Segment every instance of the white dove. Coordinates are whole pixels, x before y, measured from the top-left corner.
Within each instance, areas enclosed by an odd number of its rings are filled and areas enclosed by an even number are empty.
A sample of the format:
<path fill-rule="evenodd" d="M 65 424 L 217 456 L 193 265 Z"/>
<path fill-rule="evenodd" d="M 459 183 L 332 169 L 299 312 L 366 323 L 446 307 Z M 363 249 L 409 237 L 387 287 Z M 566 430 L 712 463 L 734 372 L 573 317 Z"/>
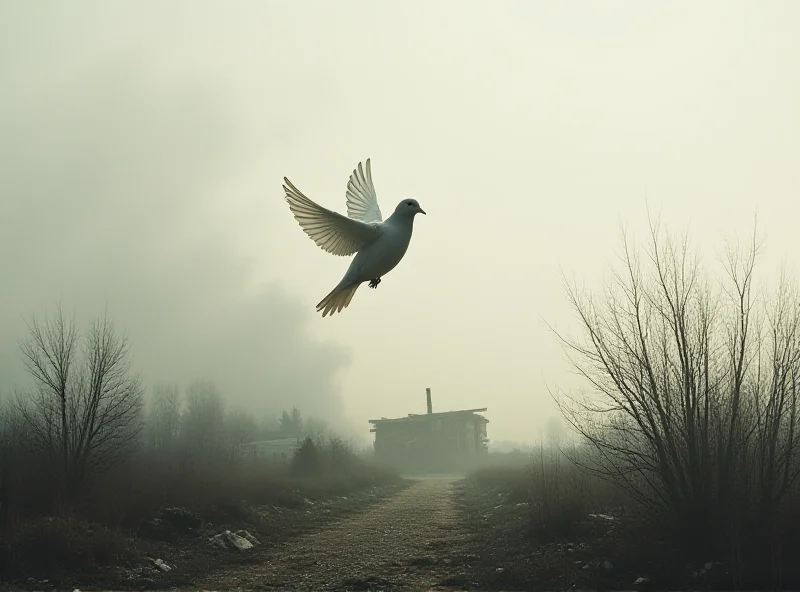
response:
<path fill-rule="evenodd" d="M 318 205 L 303 194 L 285 177 L 284 191 L 291 211 L 305 233 L 322 249 L 336 256 L 347 256 L 357 253 L 341 281 L 316 307 L 324 316 L 341 311 L 348 306 L 360 284 L 368 280 L 370 288 L 376 288 L 381 281 L 381 277 L 393 269 L 405 255 L 411 239 L 414 218 L 417 213 L 427 214 L 415 199 L 405 199 L 398 204 L 394 212 L 387 220 L 383 221 L 371 175 L 370 160 L 366 159 L 366 176 L 360 162 L 350 177 L 347 190 L 347 217 Z"/>

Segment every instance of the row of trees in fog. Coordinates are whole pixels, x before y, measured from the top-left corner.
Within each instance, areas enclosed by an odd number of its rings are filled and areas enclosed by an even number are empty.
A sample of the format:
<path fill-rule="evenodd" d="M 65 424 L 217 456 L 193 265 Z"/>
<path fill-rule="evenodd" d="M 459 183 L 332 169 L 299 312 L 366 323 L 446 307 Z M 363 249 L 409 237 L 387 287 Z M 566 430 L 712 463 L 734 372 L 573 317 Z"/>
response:
<path fill-rule="evenodd" d="M 737 538 L 748 523 L 773 528 L 779 522 L 778 513 L 789 497 L 797 498 L 800 469 L 800 300 L 796 285 L 783 274 L 771 291 L 760 287 L 755 279 L 760 243 L 754 238 L 747 244 L 730 245 L 722 258 L 723 272 L 718 282 L 707 274 L 687 239 L 670 238 L 652 223 L 649 244 L 641 251 L 624 239 L 620 264 L 602 291 L 584 292 L 570 284 L 567 292 L 582 327 L 581 337 L 559 336 L 569 356 L 590 387 L 584 395 L 558 393 L 562 410 L 585 444 L 574 459 L 582 468 L 622 486 L 643 505 L 673 517 L 690 538 Z"/>
<path fill-rule="evenodd" d="M 287 437 L 298 438 L 309 436 L 315 439 L 322 439 L 330 431 L 327 423 L 323 420 L 311 417 L 305 418 L 296 407 L 277 416 L 267 415 L 260 419 L 248 411 L 237 409 L 227 409 L 226 400 L 213 382 L 197 381 L 188 386 L 183 393 L 176 385 L 159 384 L 154 386 L 148 403 L 142 436 L 142 442 L 146 449 L 168 454 L 182 452 L 206 460 L 219 460 L 234 462 L 239 458 L 238 451 L 242 444 L 262 440 Z"/>
<path fill-rule="evenodd" d="M 82 334 L 72 316 L 67 316 L 59 305 L 53 315 L 40 320 L 34 316 L 27 324 L 28 335 L 18 341 L 22 359 L 33 381 L 33 388 L 16 392 L 5 398 L 0 409 L 0 506 L 12 486 L 18 466 L 25 464 L 50 477 L 54 494 L 63 502 L 77 496 L 88 478 L 104 473 L 136 455 L 156 454 L 162 461 L 200 463 L 237 462 L 240 445 L 256 440 L 283 437 L 322 437 L 328 429 L 324 420 L 304 418 L 298 409 L 283 411 L 282 415 L 258 417 L 243 410 L 229 408 L 224 396 L 213 382 L 197 381 L 182 389 L 172 384 L 154 385 L 148 397 L 140 375 L 131 368 L 130 342 L 107 315 L 96 318 Z"/>
<path fill-rule="evenodd" d="M 313 418 L 304 418 L 300 410 L 295 407 L 279 416 L 266 416 L 260 419 L 248 411 L 240 409 L 227 409 L 225 398 L 213 382 L 198 381 L 189 385 L 183 393 L 176 385 L 157 384 L 153 388 L 145 416 L 145 427 L 143 431 L 143 444 L 147 449 L 168 453 L 179 451 L 191 451 L 203 458 L 236 461 L 238 447 L 244 443 L 275 438 L 301 438 L 307 436 L 317 439 L 324 437 L 329 431 L 328 424 L 323 420 Z"/>

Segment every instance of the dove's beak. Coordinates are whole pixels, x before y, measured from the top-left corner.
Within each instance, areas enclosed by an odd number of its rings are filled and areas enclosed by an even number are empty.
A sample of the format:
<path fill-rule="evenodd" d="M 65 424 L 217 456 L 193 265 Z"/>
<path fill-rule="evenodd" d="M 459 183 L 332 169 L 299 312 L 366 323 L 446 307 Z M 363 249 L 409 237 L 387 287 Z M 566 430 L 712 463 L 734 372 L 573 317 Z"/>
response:
<path fill-rule="evenodd" d="M 425 215 L 426 215 L 426 213 L 422 208 L 418 208 L 419 213 L 421 213 Z"/>

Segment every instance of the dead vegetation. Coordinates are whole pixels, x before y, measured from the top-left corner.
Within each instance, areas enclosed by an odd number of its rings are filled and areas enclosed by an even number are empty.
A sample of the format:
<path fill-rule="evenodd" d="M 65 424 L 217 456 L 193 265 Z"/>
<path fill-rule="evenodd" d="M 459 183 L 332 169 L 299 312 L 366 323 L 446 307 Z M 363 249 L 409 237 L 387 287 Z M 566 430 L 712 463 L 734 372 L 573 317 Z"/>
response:
<path fill-rule="evenodd" d="M 800 294 L 785 274 L 771 291 L 757 286 L 756 265 L 761 244 L 753 237 L 749 243 L 726 248 L 719 281 L 707 274 L 686 238 L 672 239 L 652 223 L 649 245 L 640 251 L 625 237 L 620 262 L 601 293 L 584 292 L 571 285 L 567 291 L 583 331 L 578 337 L 558 336 L 589 389 L 580 393 L 558 391 L 556 396 L 564 416 L 577 434 L 576 444 L 539 449 L 521 469 L 486 469 L 473 476 L 472 512 L 481 512 L 481 492 L 495 492 L 500 508 L 518 503 L 517 514 L 525 517 L 523 528 L 508 524 L 519 536 L 517 542 L 534 555 L 553 543 L 562 545 L 563 559 L 548 561 L 579 585 L 605 585 L 640 586 L 794 587 L 800 584 L 800 567 L 794 559 L 800 551 L 800 434 Z M 529 583 L 542 581 L 541 567 L 521 557 Z M 512 556 L 518 552 L 498 542 Z"/>
<path fill-rule="evenodd" d="M 246 529 L 268 546 L 376 501 L 405 485 L 395 474 L 371 465 L 351 453 L 330 455 L 331 444 L 319 444 L 314 449 L 319 458 L 313 474 L 289 464 L 265 462 L 257 466 L 225 465 L 195 466 L 181 470 L 157 458 L 141 456 L 90 482 L 72 505 L 55 514 L 28 512 L 8 520 L 3 530 L 4 545 L 0 549 L 0 564 L 5 581 L 24 583 L 29 578 L 72 584 L 87 583 L 118 585 L 138 570 L 145 583 L 161 581 L 184 584 L 232 561 L 249 560 L 220 552 L 208 543 L 211 537 L 227 530 Z M 161 573 L 156 569 L 143 569 L 159 558 L 180 569 L 172 573 Z"/>
<path fill-rule="evenodd" d="M 264 424 L 239 411 L 226 409 L 225 399 L 211 382 L 189 384 L 183 397 L 175 385 L 157 385 L 147 405 L 139 377 L 130 370 L 128 343 L 106 316 L 92 324 L 84 340 L 73 320 L 58 309 L 54 318 L 29 323 L 30 336 L 19 344 L 35 386 L 2 402 L 0 414 L 0 581 L 35 586 L 49 584 L 153 585 L 157 582 L 184 583 L 228 561 L 248 561 L 211 544 L 210 539 L 226 531 L 248 530 L 265 547 L 388 495 L 405 484 L 396 475 L 356 453 L 349 444 L 329 433 L 323 422 L 303 417 L 297 408 Z M 306 436 L 299 449 L 253 457 L 242 452 L 241 444 L 260 439 Z"/>

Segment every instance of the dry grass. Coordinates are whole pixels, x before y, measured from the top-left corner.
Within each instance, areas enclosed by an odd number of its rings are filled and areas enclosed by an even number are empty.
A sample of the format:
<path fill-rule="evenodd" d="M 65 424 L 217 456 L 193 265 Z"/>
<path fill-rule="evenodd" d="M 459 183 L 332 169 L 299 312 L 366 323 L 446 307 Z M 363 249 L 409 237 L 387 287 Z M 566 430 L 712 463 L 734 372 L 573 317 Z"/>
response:
<path fill-rule="evenodd" d="M 657 513 L 642 506 L 616 486 L 587 474 L 554 449 L 543 448 L 528 456 L 526 464 L 502 462 L 479 469 L 467 481 L 488 495 L 484 500 L 474 492 L 471 511 L 481 514 L 491 510 L 499 499 L 504 507 L 516 509 L 518 516 L 527 518 L 526 529 L 517 531 L 519 520 L 509 519 L 505 532 L 493 544 L 495 549 L 502 549 L 502 540 L 513 539 L 517 548 L 501 551 L 515 558 L 544 553 L 551 554 L 544 564 L 560 565 L 568 571 L 576 561 L 609 560 L 616 567 L 611 571 L 581 569 L 574 577 L 583 585 L 597 586 L 616 585 L 630 586 L 637 576 L 651 577 L 661 585 L 722 587 L 800 586 L 800 566 L 794 559 L 800 550 L 800 493 L 792 492 L 779 507 L 762 514 L 756 508 L 744 505 L 736 521 L 723 524 L 721 528 L 702 533 L 704 539 L 714 541 L 714 547 L 699 549 L 685 543 L 686 532 L 705 527 L 707 521 L 688 529 L 683 516 Z M 539 581 L 545 575 L 530 568 L 528 572 L 515 574 L 519 581 Z M 561 557 L 553 556 L 553 544 L 570 546 Z M 702 567 L 709 563 L 720 566 L 707 574 Z M 608 514 L 613 520 L 589 518 L 594 514 Z M 575 551 L 579 543 L 586 551 L 586 559 Z"/>
<path fill-rule="evenodd" d="M 137 547 L 137 537 L 145 535 L 140 528 L 166 507 L 184 508 L 207 524 L 241 524 L 256 529 L 262 520 L 255 507 L 263 505 L 300 508 L 310 500 L 318 500 L 401 481 L 396 474 L 365 461 L 341 446 L 328 444 L 314 448 L 312 467 L 301 467 L 291 463 L 266 462 L 243 462 L 236 464 L 217 462 L 181 462 L 177 456 L 140 454 L 116 469 L 87 483 L 74 502 L 53 513 L 52 482 L 41 479 L 42 471 L 21 471 L 14 483 L 16 493 L 28 492 L 27 503 L 17 505 L 0 532 L 0 579 L 34 575 L 56 577 L 60 574 L 101 574 L 141 559 Z M 36 479 L 20 480 L 26 475 L 33 475 Z"/>
<path fill-rule="evenodd" d="M 171 464 L 140 458 L 98 481 L 86 497 L 80 509 L 81 514 L 108 525 L 123 528 L 134 528 L 139 522 L 152 516 L 160 506 L 180 506 L 208 516 L 223 506 L 226 514 L 246 512 L 249 505 L 277 505 L 287 507 L 298 507 L 304 504 L 306 499 L 315 500 L 391 482 L 398 478 L 390 472 L 353 457 L 335 465 L 325 465 L 313 473 L 299 473 L 289 465 L 268 462 L 236 465 L 221 463 L 207 463 L 178 468 Z M 120 482 L 127 485 L 123 488 L 119 487 Z"/>
<path fill-rule="evenodd" d="M 524 455 L 524 461 L 517 455 L 511 460 L 498 455 L 494 463 L 480 468 L 471 476 L 478 485 L 484 487 L 497 487 L 505 492 L 507 501 L 511 503 L 526 503 L 529 508 L 529 521 L 530 533 L 537 541 L 544 542 L 569 538 L 581 528 L 590 512 L 605 511 L 619 502 L 611 485 L 583 472 L 571 462 L 557 449 L 540 446 L 533 455 Z"/>
<path fill-rule="evenodd" d="M 5 570 L 13 574 L 19 572 L 33 574 L 67 572 L 78 574 L 85 573 L 92 574 L 105 567 L 131 565 L 140 558 L 132 540 L 119 531 L 85 520 L 69 517 L 62 518 L 40 517 L 19 524 L 11 539 L 3 557 Z"/>

